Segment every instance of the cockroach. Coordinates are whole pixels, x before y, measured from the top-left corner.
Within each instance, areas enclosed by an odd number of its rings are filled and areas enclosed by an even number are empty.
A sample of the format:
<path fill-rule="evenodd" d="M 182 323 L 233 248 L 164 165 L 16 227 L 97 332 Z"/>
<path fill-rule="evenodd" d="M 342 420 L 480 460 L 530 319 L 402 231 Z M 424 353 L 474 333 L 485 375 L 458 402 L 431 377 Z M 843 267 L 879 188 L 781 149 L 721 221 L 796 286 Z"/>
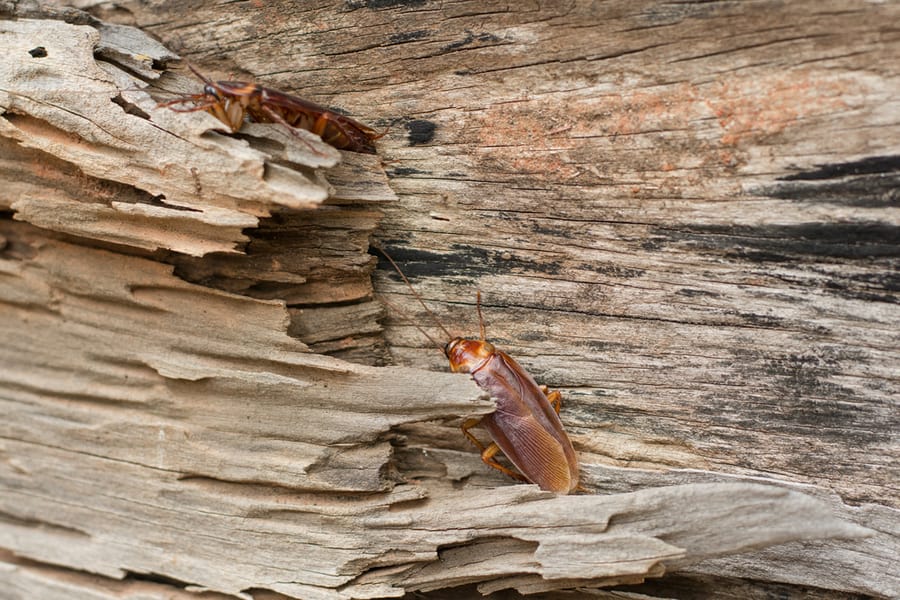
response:
<path fill-rule="evenodd" d="M 213 81 L 198 72 L 192 65 L 188 65 L 191 70 L 204 84 L 203 93 L 186 95 L 158 105 L 179 112 L 207 111 L 220 120 L 233 132 L 237 132 L 245 120 L 262 123 L 278 123 L 292 129 L 304 129 L 320 136 L 324 142 L 336 148 L 361 153 L 376 154 L 373 143 L 387 132 L 379 132 L 349 117 L 337 113 L 310 101 L 250 82 L 232 81 Z"/>
<path fill-rule="evenodd" d="M 489 393 L 496 403 L 496 411 L 480 418 L 471 418 L 464 421 L 461 427 L 463 434 L 480 450 L 483 463 L 515 479 L 536 484 L 544 490 L 567 494 L 579 489 L 579 465 L 575 452 L 559 417 L 562 400 L 560 392 L 538 385 L 534 379 L 518 362 L 486 340 L 485 327 L 481 309 L 480 291 L 476 294 L 480 333 L 480 339 L 468 339 L 451 335 L 425 303 L 396 263 L 383 249 L 379 249 L 393 266 L 415 297 L 449 340 L 443 347 L 416 324 L 417 329 L 442 351 L 448 360 L 452 371 L 470 374 L 478 386 Z M 493 442 L 486 446 L 469 431 L 480 424 L 490 435 Z M 499 452 L 503 453 L 517 470 L 510 469 L 497 461 L 495 457 Z"/>

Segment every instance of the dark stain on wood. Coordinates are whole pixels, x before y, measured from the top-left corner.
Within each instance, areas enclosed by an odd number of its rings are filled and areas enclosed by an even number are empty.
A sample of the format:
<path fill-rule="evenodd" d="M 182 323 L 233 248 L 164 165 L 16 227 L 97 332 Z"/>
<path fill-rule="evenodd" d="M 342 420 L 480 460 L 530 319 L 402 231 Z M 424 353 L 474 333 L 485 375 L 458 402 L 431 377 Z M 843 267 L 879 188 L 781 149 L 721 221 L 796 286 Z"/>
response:
<path fill-rule="evenodd" d="M 387 9 L 399 7 L 411 8 L 426 5 L 426 0 L 352 0 L 345 3 L 345 7 L 349 10 L 354 10 L 364 8 L 374 10 Z"/>
<path fill-rule="evenodd" d="M 690 242 L 695 247 L 713 250 L 723 250 L 728 257 L 755 262 L 819 262 L 823 259 L 845 260 L 869 260 L 877 258 L 900 258 L 900 227 L 881 222 L 818 223 L 813 222 L 795 225 L 736 226 L 712 225 L 693 225 L 668 233 L 671 238 Z M 657 230 L 653 233 L 658 236 L 664 230 Z"/>
<path fill-rule="evenodd" d="M 854 223 L 807 223 L 795 225 L 771 225 L 751 227 L 695 225 L 668 232 L 670 240 L 686 243 L 695 249 L 722 254 L 725 258 L 739 262 L 803 269 L 795 275 L 780 274 L 775 276 L 787 279 L 791 286 L 821 289 L 842 297 L 873 302 L 900 303 L 900 271 L 897 260 L 900 256 L 900 227 L 882 222 L 858 222 Z M 868 267 L 875 260 L 882 268 L 863 272 L 834 267 L 853 262 Z M 662 243 L 661 230 L 654 232 L 654 244 Z"/>
<path fill-rule="evenodd" d="M 882 208 L 900 205 L 900 156 L 894 155 L 867 157 L 857 161 L 822 165 L 815 169 L 791 174 L 778 179 L 778 184 L 759 187 L 752 192 L 769 197 L 821 204 L 825 203 L 866 208 Z"/>
<path fill-rule="evenodd" d="M 856 161 L 821 165 L 819 168 L 792 174 L 777 179 L 780 181 L 808 181 L 833 179 L 852 175 L 883 174 L 894 172 L 900 172 L 900 156 L 896 155 L 870 157 Z"/>
<path fill-rule="evenodd" d="M 505 274 L 519 272 L 542 273 L 550 275 L 559 273 L 562 265 L 559 261 L 531 260 L 505 252 L 471 246 L 457 244 L 451 245 L 453 251 L 445 253 L 416 249 L 385 240 L 382 245 L 411 281 L 420 277 L 449 278 L 463 278 L 471 282 L 481 276 L 500 273 Z M 394 273 L 393 267 L 373 249 L 372 254 L 378 256 L 378 268 Z"/>
<path fill-rule="evenodd" d="M 859 392 L 835 382 L 863 364 L 869 364 L 873 359 L 865 349 L 840 347 L 835 345 L 815 344 L 803 353 L 770 354 L 736 346 L 732 351 L 736 360 L 731 366 L 730 383 L 757 381 L 756 391 L 739 399 L 711 398 L 709 403 L 700 403 L 693 409 L 714 424 L 753 430 L 765 422 L 766 432 L 788 434 L 815 440 L 845 443 L 858 432 L 860 445 L 873 445 L 888 442 L 893 431 L 900 426 L 900 419 L 889 415 L 889 407 L 864 399 Z M 868 425 L 875 420 L 886 425 L 876 433 Z M 740 403 L 740 418 L 733 411 L 735 402 Z"/>
<path fill-rule="evenodd" d="M 412 167 L 396 167 L 385 172 L 391 177 L 403 177 L 413 175 L 428 174 L 428 171 L 419 169 Z"/>
<path fill-rule="evenodd" d="M 406 123 L 404 126 L 408 132 L 407 138 L 410 145 L 424 144 L 432 141 L 437 127 L 434 122 L 426 120 L 413 120 Z"/>
<path fill-rule="evenodd" d="M 466 29 L 464 38 L 446 45 L 440 49 L 442 53 L 452 52 L 461 48 L 472 46 L 477 43 L 498 43 L 502 42 L 501 38 L 493 34 L 487 32 L 476 34 Z"/>
<path fill-rule="evenodd" d="M 419 30 L 409 31 L 391 35 L 389 39 L 391 44 L 399 44 L 424 39 L 432 35 L 432 31 L 421 29 Z"/>
<path fill-rule="evenodd" d="M 690 297 L 718 297 L 721 295 L 719 294 L 703 290 L 688 288 L 683 288 L 675 292 L 679 295 Z"/>
<path fill-rule="evenodd" d="M 886 174 L 853 176 L 835 181 L 807 180 L 797 180 L 761 190 L 763 194 L 772 197 L 819 204 L 825 203 L 866 208 L 887 208 L 900 204 L 900 173 L 890 173 Z"/>

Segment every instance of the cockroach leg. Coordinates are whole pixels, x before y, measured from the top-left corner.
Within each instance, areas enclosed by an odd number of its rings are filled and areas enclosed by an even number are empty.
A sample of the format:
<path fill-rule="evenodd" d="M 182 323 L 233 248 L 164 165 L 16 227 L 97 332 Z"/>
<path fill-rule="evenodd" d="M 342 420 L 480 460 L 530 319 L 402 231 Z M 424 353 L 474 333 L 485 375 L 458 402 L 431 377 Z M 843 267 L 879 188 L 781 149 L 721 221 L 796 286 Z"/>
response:
<path fill-rule="evenodd" d="M 480 424 L 482 418 L 473 418 L 466 419 L 461 426 L 461 429 L 463 433 L 469 440 L 474 445 L 482 452 L 486 450 L 485 446 L 472 434 L 468 430 Z"/>
<path fill-rule="evenodd" d="M 293 126 L 292 126 L 280 115 L 264 104 L 260 105 L 261 110 L 275 122 L 287 127 L 290 132 L 310 149 L 315 155 L 323 156 L 324 154 L 317 149 L 307 140 L 300 135 Z"/>
<path fill-rule="evenodd" d="M 310 130 L 313 133 L 321 137 L 324 133 L 328 123 L 330 120 L 327 115 L 324 113 L 314 120 L 313 125 Z"/>
<path fill-rule="evenodd" d="M 501 451 L 499 447 L 496 443 L 491 443 L 488 447 L 483 450 L 481 454 L 481 458 L 485 464 L 515 479 L 526 482 L 530 481 L 525 476 L 502 465 L 495 460 L 494 456 Z"/>
<path fill-rule="evenodd" d="M 332 145 L 342 137 L 342 129 L 340 126 L 340 122 L 335 119 L 328 113 L 323 113 L 315 120 L 310 130 L 313 133 L 320 136 L 326 144 Z M 329 123 L 333 123 L 339 131 L 333 133 L 331 138 L 326 138 L 325 134 Z"/>
<path fill-rule="evenodd" d="M 216 104 L 218 102 L 206 101 L 201 102 L 202 98 L 198 98 L 193 96 L 188 96 L 157 104 L 157 108 L 167 107 L 174 112 L 180 112 L 184 113 L 201 111 L 206 110 Z M 194 102 L 193 106 L 185 107 L 180 107 L 179 104 L 186 104 L 190 102 Z"/>
<path fill-rule="evenodd" d="M 228 110 L 229 106 L 227 104 L 215 103 L 210 107 L 213 111 L 214 116 L 229 127 L 233 133 L 240 128 L 243 121 L 243 110 L 239 116 L 234 115 Z"/>
<path fill-rule="evenodd" d="M 472 434 L 468 430 L 480 424 L 481 418 L 473 418 L 466 419 L 461 427 L 462 431 L 467 438 L 480 450 L 482 459 L 485 464 L 517 480 L 528 482 L 528 479 L 523 475 L 506 467 L 495 460 L 494 457 L 500 450 L 496 443 L 492 443 L 486 447 Z"/>
<path fill-rule="evenodd" d="M 548 401 L 554 409 L 557 414 L 559 414 L 561 409 L 562 400 L 562 396 L 560 392 L 556 391 L 550 392 L 548 387 L 545 385 L 539 385 L 540 389 L 545 395 Z"/>
<path fill-rule="evenodd" d="M 376 135 L 373 135 L 372 139 L 373 141 L 379 139 L 383 137 L 388 133 L 390 129 L 390 125 L 388 125 L 382 132 Z"/>

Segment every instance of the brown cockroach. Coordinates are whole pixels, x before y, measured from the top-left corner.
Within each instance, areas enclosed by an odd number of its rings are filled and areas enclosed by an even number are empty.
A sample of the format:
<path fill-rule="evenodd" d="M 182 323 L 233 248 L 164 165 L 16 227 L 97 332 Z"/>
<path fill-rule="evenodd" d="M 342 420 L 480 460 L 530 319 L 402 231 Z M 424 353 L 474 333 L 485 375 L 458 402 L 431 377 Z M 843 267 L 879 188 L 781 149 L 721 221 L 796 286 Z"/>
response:
<path fill-rule="evenodd" d="M 575 452 L 559 417 L 562 399 L 559 391 L 550 392 L 547 387 L 538 385 L 530 374 L 509 355 L 497 349 L 486 339 L 479 292 L 476 297 L 480 331 L 480 339 L 468 339 L 452 336 L 427 306 L 395 262 L 383 249 L 379 249 L 393 266 L 413 294 L 449 340 L 443 347 L 416 324 L 417 329 L 445 354 L 453 372 L 469 373 L 479 387 L 488 392 L 496 404 L 496 411 L 480 418 L 471 418 L 464 421 L 461 428 L 464 435 L 479 449 L 484 463 L 516 479 L 536 484 L 543 490 L 567 494 L 579 489 L 579 465 Z M 468 430 L 480 424 L 491 437 L 492 443 L 486 446 Z M 497 462 L 495 457 L 501 450 L 518 471 L 511 469 Z"/>
<path fill-rule="evenodd" d="M 383 136 L 386 132 L 379 132 L 353 119 L 301 98 L 253 83 L 236 81 L 212 81 L 197 71 L 192 65 L 188 65 L 191 70 L 204 84 L 203 93 L 186 95 L 158 105 L 179 112 L 207 111 L 220 120 L 233 132 L 237 132 L 246 119 L 261 123 L 278 123 L 292 129 L 303 129 L 319 135 L 324 142 L 336 148 L 361 153 L 376 154 L 373 141 Z"/>

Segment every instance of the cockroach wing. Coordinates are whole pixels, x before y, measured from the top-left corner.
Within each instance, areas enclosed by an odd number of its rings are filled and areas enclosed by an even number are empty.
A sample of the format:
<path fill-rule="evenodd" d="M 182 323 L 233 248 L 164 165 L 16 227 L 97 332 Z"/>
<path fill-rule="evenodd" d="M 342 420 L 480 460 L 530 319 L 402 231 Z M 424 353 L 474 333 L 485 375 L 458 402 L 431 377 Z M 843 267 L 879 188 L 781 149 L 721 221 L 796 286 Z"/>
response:
<path fill-rule="evenodd" d="M 565 493 L 575 490 L 578 483 L 578 462 L 569 439 L 558 416 L 533 378 L 507 354 L 497 351 L 486 363 L 473 374 L 476 383 L 491 394 L 497 404 L 497 410 L 483 419 L 482 424 L 503 452 L 528 480 L 539 485 L 542 489 Z"/>
<path fill-rule="evenodd" d="M 272 89 L 260 86 L 261 95 L 261 99 L 267 104 L 290 110 L 302 110 L 319 114 L 331 111 L 327 108 L 314 102 L 289 94 Z"/>
<path fill-rule="evenodd" d="M 381 137 L 375 130 L 347 116 L 337 113 L 322 106 L 295 96 L 267 88 L 262 88 L 261 101 L 271 109 L 276 107 L 284 119 L 293 125 L 297 125 L 301 122 L 308 122 L 309 126 L 302 127 L 320 135 L 324 141 L 338 148 L 364 153 L 376 154 L 372 140 Z M 314 131 L 314 125 L 321 116 L 326 116 L 324 131 Z"/>
<path fill-rule="evenodd" d="M 533 416 L 512 415 L 499 410 L 483 419 L 482 424 L 506 456 L 529 481 L 538 485 L 542 489 L 566 494 L 577 486 L 577 478 L 573 479 L 567 457 L 560 443 L 541 426 Z"/>

